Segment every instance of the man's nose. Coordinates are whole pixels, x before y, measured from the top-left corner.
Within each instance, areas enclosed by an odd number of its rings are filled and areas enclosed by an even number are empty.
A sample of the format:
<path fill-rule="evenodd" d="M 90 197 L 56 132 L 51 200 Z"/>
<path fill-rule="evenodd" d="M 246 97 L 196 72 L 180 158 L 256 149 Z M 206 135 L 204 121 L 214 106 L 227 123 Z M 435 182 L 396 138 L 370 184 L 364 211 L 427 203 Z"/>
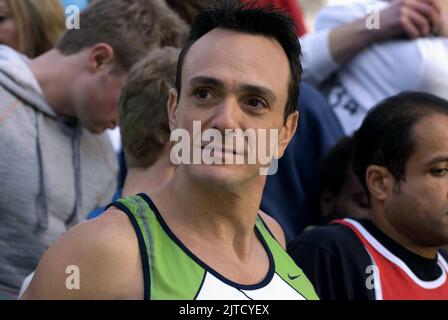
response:
<path fill-rule="evenodd" d="M 241 116 L 241 112 L 240 107 L 237 100 L 234 98 L 229 97 L 221 102 L 220 104 L 216 106 L 213 115 L 210 125 L 213 128 L 215 128 L 223 132 L 227 129 L 239 129 L 239 120 Z"/>

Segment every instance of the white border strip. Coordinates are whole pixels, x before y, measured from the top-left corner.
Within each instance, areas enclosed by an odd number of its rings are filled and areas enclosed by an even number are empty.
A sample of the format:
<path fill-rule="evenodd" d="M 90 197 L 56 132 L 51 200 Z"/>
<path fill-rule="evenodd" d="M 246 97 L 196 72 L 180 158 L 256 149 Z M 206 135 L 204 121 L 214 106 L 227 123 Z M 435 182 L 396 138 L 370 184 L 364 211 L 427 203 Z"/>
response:
<path fill-rule="evenodd" d="M 438 262 L 439 262 L 441 267 L 444 268 L 447 273 L 448 273 L 448 264 L 444 258 L 439 252 L 438 254 Z"/>
<path fill-rule="evenodd" d="M 442 257 L 438 253 L 438 264 L 442 271 L 442 275 L 438 279 L 431 281 L 424 281 L 418 278 L 412 271 L 403 261 L 393 254 L 388 250 L 380 243 L 359 223 L 351 219 L 347 218 L 343 220 L 350 224 L 358 230 L 374 248 L 386 258 L 393 263 L 399 267 L 417 284 L 423 288 L 428 289 L 435 289 L 439 287 L 444 284 L 447 278 L 448 266 Z"/>

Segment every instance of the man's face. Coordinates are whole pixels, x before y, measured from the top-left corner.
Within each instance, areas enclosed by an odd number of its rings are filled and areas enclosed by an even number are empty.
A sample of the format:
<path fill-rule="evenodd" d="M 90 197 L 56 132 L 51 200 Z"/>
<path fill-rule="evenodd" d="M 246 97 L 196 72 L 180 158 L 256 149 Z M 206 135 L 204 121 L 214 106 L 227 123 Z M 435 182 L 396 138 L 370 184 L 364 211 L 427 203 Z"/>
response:
<path fill-rule="evenodd" d="M 170 115 L 171 129 L 182 128 L 187 129 L 193 141 L 193 121 L 201 121 L 201 132 L 216 128 L 224 138 L 226 129 L 256 130 L 267 129 L 269 138 L 269 129 L 278 129 L 279 154 L 282 154 L 295 129 L 297 121 L 297 114 L 289 117 L 285 126 L 284 119 L 284 109 L 287 101 L 290 76 L 289 62 L 281 46 L 277 41 L 261 36 L 256 36 L 220 29 L 214 29 L 196 42 L 190 49 L 185 58 L 182 73 L 182 88 L 178 105 L 171 98 Z M 197 164 L 185 166 L 192 175 L 210 181 L 226 184 L 237 184 L 254 178 L 259 175 L 260 164 L 247 164 L 248 148 L 244 149 L 245 164 Z M 236 142 L 231 150 L 213 153 L 213 157 L 220 157 L 224 163 L 226 156 L 234 156 Z M 204 150 L 209 142 L 199 142 L 199 144 L 192 142 L 193 148 Z M 213 142 L 230 150 L 230 146 L 221 140 Z"/>
<path fill-rule="evenodd" d="M 386 219 L 409 239 L 413 239 L 416 244 L 424 246 L 439 246 L 448 243 L 448 116 L 437 114 L 427 116 L 415 125 L 413 129 L 413 136 L 415 143 L 415 148 L 407 163 L 406 168 L 405 181 L 400 182 L 400 192 L 391 192 L 385 203 Z"/>
<path fill-rule="evenodd" d="M 364 189 L 352 170 L 348 170 L 348 174 L 340 191 L 337 195 L 326 189 L 321 196 L 321 203 L 322 213 L 326 219 L 347 218 L 345 217 L 360 219 L 365 219 L 369 218 L 369 208 L 367 195 Z"/>
<path fill-rule="evenodd" d="M 111 66 L 94 73 L 85 72 L 81 80 L 77 83 L 74 100 L 75 106 L 75 115 L 82 126 L 92 133 L 99 134 L 103 132 L 107 129 L 112 129 L 117 126 L 118 116 L 118 102 L 122 89 L 127 77 L 127 73 L 116 73 L 111 71 Z"/>

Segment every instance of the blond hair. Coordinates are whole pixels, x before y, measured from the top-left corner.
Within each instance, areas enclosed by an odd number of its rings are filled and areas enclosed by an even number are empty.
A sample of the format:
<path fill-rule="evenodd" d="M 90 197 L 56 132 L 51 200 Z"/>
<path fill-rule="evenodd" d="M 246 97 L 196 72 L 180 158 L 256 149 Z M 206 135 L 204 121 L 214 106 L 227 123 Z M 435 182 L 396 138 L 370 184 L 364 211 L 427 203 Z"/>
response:
<path fill-rule="evenodd" d="M 6 0 L 17 28 L 19 39 L 19 46 L 18 50 L 31 58 L 38 56 L 47 51 L 53 48 L 65 30 L 65 16 L 59 0 Z"/>
<path fill-rule="evenodd" d="M 128 167 L 141 167 L 146 168 L 152 165 L 157 159 L 166 142 L 170 139 L 170 132 L 167 108 L 167 100 L 169 92 L 175 83 L 177 61 L 181 49 L 166 47 L 166 48 L 153 50 L 141 61 L 134 66 L 123 89 L 119 104 L 119 122 L 122 139 L 122 143 Z"/>

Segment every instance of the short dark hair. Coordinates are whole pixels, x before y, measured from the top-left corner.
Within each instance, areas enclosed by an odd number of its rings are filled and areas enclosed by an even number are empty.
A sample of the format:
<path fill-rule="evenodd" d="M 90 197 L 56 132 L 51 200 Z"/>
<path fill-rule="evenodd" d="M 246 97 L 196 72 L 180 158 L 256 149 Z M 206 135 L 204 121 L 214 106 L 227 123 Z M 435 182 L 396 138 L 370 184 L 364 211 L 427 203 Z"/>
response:
<path fill-rule="evenodd" d="M 168 114 L 166 106 L 169 90 L 174 86 L 176 65 L 180 50 L 170 47 L 155 49 L 133 67 L 122 92 L 119 103 L 119 122 L 126 162 L 129 168 L 137 167 L 148 168 L 156 162 L 165 144 L 169 141 L 170 133 Z"/>
<path fill-rule="evenodd" d="M 301 49 L 296 33 L 296 29 L 294 21 L 287 15 L 281 11 L 270 7 L 256 7 L 252 2 L 246 3 L 242 3 L 236 0 L 223 0 L 214 6 L 207 9 L 200 14 L 196 19 L 191 29 L 187 42 L 180 55 L 177 68 L 176 81 L 176 88 L 179 100 L 182 85 L 181 80 L 184 60 L 191 46 L 203 36 L 212 30 L 218 28 L 254 35 L 260 35 L 274 39 L 280 43 L 289 61 L 291 76 L 284 116 L 285 118 L 296 110 L 297 106 L 300 89 L 300 82 L 302 73 L 302 69 L 300 61 Z"/>
<path fill-rule="evenodd" d="M 428 93 L 414 92 L 405 92 L 389 98 L 381 102 L 370 111 L 364 120 L 361 127 L 354 133 L 353 169 L 359 180 L 369 194 L 365 178 L 366 169 L 371 165 L 377 165 L 386 167 L 396 180 L 398 189 L 401 181 L 405 181 L 406 165 L 415 148 L 415 139 L 413 135 L 413 129 L 415 125 L 425 117 L 434 114 L 440 114 L 448 116 L 448 101 Z"/>
<path fill-rule="evenodd" d="M 333 194 L 337 196 L 346 182 L 352 169 L 352 154 L 354 141 L 352 137 L 347 136 L 340 139 L 327 154 L 321 164 L 319 171 L 319 193 L 322 194 L 325 190 L 329 190 Z"/>

